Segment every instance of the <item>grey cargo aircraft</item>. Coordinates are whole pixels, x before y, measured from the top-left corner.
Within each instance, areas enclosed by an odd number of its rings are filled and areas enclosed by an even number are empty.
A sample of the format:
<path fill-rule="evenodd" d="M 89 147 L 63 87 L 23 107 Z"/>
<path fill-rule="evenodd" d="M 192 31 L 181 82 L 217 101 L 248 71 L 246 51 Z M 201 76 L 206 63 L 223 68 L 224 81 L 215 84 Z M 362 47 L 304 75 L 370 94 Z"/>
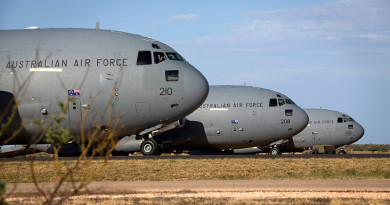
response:
<path fill-rule="evenodd" d="M 351 144 L 359 140 L 364 135 L 364 131 L 363 127 L 347 114 L 331 110 L 321 109 L 304 109 L 309 117 L 309 123 L 305 129 L 291 139 L 286 140 L 273 143 L 271 145 L 255 148 L 238 149 L 233 151 L 236 153 L 250 153 L 269 152 L 274 155 L 280 154 L 283 152 L 300 152 L 311 148 L 315 145 L 319 145 L 323 144 L 328 145 L 334 145 L 336 148 Z M 344 149 L 339 152 L 345 154 Z"/>
<path fill-rule="evenodd" d="M 187 117 L 184 127 L 170 130 L 154 136 L 153 140 L 137 140 L 135 136 L 130 137 L 126 137 L 119 141 L 115 149 L 119 153 L 126 153 L 140 151 L 145 155 L 154 155 L 175 150 L 228 150 L 234 148 L 239 148 L 264 145 L 283 138 L 289 138 L 303 130 L 308 122 L 308 115 L 289 98 L 281 93 L 261 88 L 242 86 L 210 86 L 209 94 L 205 102 L 195 111 Z"/>
<path fill-rule="evenodd" d="M 158 41 L 138 35 L 108 30 L 84 29 L 30 29 L 26 30 L 0 30 L 0 124 L 4 125 L 0 131 L 0 140 L 2 144 L 34 144 L 43 142 L 42 128 L 53 124 L 52 115 L 61 115 L 62 111 L 57 102 L 69 103 L 66 113 L 66 119 L 60 122 L 61 127 L 67 128 L 71 134 L 77 138 L 84 132 L 86 136 L 97 128 L 105 130 L 116 123 L 118 138 L 133 134 L 149 138 L 152 131 L 170 128 L 181 125 L 177 121 L 185 117 L 201 105 L 208 95 L 208 83 L 204 76 L 195 68 L 183 59 L 177 52 L 167 45 Z M 12 111 L 15 104 L 17 107 L 16 112 Z M 42 126 L 32 121 L 40 121 Z"/>

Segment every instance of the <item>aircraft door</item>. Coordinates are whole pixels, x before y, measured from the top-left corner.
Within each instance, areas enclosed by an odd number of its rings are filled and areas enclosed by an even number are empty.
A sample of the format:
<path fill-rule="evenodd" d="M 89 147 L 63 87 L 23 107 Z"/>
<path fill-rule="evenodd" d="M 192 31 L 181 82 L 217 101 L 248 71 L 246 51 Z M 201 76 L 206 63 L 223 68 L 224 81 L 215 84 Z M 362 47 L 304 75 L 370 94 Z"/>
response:
<path fill-rule="evenodd" d="M 145 102 L 137 102 L 136 104 L 136 108 L 137 114 L 139 118 L 147 118 L 151 117 L 151 114 L 150 107 L 149 103 Z"/>
<path fill-rule="evenodd" d="M 335 126 L 335 132 L 334 137 L 337 139 L 335 140 L 338 144 L 336 145 L 341 145 L 345 143 L 346 142 L 345 139 L 348 134 L 351 134 L 348 132 L 351 132 L 347 129 L 348 127 L 347 118 L 345 118 L 339 117 L 337 120 L 337 124 Z"/>
<path fill-rule="evenodd" d="M 312 133 L 313 141 L 317 143 L 320 141 L 320 136 L 319 136 L 317 131 L 313 131 Z"/>
<path fill-rule="evenodd" d="M 261 132 L 262 134 L 263 135 L 274 140 L 278 140 L 276 138 L 277 134 L 277 130 L 279 130 L 281 122 L 280 107 L 279 109 L 278 103 L 276 98 L 273 98 L 269 99 L 269 109 L 266 109 L 261 112 L 257 117 L 260 125 L 261 130 L 265 130 Z"/>
<path fill-rule="evenodd" d="M 69 102 L 68 110 L 69 114 L 69 121 L 74 123 L 81 122 L 82 117 L 81 114 L 81 103 L 79 99 L 74 99 Z"/>

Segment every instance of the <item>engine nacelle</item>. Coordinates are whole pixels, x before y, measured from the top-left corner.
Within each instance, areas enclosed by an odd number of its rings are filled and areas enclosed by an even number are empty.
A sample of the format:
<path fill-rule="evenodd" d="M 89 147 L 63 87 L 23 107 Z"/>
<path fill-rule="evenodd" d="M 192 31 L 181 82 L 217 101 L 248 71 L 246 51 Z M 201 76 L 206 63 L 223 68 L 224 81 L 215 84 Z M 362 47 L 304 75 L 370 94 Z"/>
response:
<path fill-rule="evenodd" d="M 170 124 L 164 126 L 159 129 L 152 131 L 152 136 L 159 134 L 160 134 L 167 131 L 172 129 L 181 128 L 185 125 L 185 120 L 186 122 L 185 118 L 183 118 Z"/>
<path fill-rule="evenodd" d="M 129 153 L 134 152 L 138 152 L 140 151 L 140 147 L 143 140 L 141 139 L 139 139 L 137 140 L 135 135 L 131 135 L 133 136 L 126 136 L 121 139 L 117 144 L 114 151 L 119 152 Z"/>

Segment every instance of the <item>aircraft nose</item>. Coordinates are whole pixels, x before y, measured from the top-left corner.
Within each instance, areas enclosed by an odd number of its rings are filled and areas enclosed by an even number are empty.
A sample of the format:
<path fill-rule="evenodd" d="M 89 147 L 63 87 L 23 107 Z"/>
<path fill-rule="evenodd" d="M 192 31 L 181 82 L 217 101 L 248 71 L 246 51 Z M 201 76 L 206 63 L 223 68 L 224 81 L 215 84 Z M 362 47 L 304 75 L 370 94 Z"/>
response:
<path fill-rule="evenodd" d="M 360 139 L 364 134 L 365 130 L 364 132 L 364 128 L 359 124 L 357 122 L 354 129 L 354 133 L 356 140 L 356 141 Z"/>
<path fill-rule="evenodd" d="M 202 73 L 200 73 L 197 69 L 192 66 L 191 65 L 192 69 L 187 69 L 184 76 L 185 80 L 184 81 L 184 101 L 187 105 L 188 107 L 192 107 L 197 108 L 204 102 L 208 95 L 209 89 L 209 85 L 207 80 Z M 193 111 L 190 112 L 186 114 L 189 114 Z"/>
<path fill-rule="evenodd" d="M 307 114 L 304 110 L 299 107 L 296 108 L 294 115 L 296 119 L 296 127 L 297 133 L 301 132 L 304 128 L 305 129 L 309 121 L 309 118 Z"/>

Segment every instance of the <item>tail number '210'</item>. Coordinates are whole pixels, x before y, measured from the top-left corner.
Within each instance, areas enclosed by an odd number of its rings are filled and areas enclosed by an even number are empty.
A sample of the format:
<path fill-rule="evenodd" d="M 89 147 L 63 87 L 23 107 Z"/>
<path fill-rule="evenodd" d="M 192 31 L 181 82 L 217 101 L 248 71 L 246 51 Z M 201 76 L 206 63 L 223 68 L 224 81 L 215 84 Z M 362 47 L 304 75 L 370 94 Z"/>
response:
<path fill-rule="evenodd" d="M 161 87 L 160 90 L 160 95 L 172 95 L 173 92 L 171 87 L 165 88 L 167 87 Z"/>

